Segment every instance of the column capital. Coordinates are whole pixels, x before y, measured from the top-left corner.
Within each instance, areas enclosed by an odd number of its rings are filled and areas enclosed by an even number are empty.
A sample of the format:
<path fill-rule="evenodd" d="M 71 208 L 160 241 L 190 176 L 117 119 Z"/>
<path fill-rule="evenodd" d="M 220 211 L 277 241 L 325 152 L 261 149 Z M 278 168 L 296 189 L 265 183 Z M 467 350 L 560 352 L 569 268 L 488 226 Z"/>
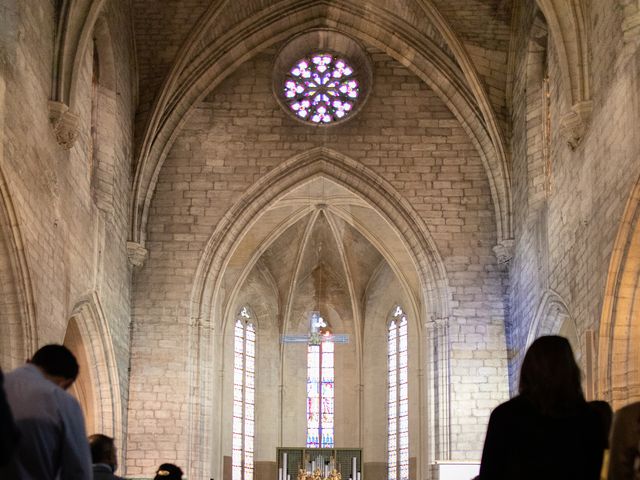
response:
<path fill-rule="evenodd" d="M 130 264 L 135 267 L 142 267 L 148 255 L 147 249 L 143 247 L 140 243 L 128 241 L 127 244 L 127 253 Z"/>
<path fill-rule="evenodd" d="M 560 121 L 560 132 L 563 137 L 571 149 L 575 150 L 580 143 L 585 134 L 591 119 L 593 104 L 591 100 L 587 100 L 576 103 L 572 106 L 571 110 L 563 115 Z"/>
<path fill-rule="evenodd" d="M 514 239 L 505 239 L 500 241 L 497 245 L 493 247 L 493 250 L 497 260 L 498 265 L 508 269 L 509 266 L 514 254 L 515 243 Z"/>
<path fill-rule="evenodd" d="M 57 143 L 67 150 L 71 149 L 75 143 L 79 133 L 79 118 L 77 114 L 73 113 L 65 103 L 54 101 L 48 101 L 49 117 Z"/>

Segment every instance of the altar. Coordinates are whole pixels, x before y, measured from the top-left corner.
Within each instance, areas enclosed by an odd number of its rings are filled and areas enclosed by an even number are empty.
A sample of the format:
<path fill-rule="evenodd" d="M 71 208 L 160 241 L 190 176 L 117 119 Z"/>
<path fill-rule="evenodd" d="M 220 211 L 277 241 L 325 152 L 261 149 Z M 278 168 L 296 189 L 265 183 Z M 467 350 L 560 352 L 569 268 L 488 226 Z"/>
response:
<path fill-rule="evenodd" d="M 362 450 L 346 448 L 277 448 L 277 462 L 278 480 L 362 480 Z"/>

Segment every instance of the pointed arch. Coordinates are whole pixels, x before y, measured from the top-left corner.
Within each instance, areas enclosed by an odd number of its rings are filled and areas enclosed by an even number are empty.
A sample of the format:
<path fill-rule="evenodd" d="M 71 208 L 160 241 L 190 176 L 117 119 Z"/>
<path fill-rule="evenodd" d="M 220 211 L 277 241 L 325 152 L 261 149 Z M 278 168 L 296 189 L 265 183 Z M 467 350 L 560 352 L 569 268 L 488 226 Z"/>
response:
<path fill-rule="evenodd" d="M 632 191 L 626 206 L 614 245 L 609 267 L 599 333 L 598 366 L 598 388 L 600 397 L 609 400 L 615 408 L 632 401 L 640 400 L 640 334 L 640 177 Z"/>
<path fill-rule="evenodd" d="M 116 165 L 114 146 L 108 133 L 117 130 L 116 79 L 114 49 L 112 38 L 105 16 L 100 16 L 96 21 L 91 45 L 93 49 L 93 81 L 91 92 L 91 138 L 92 142 L 89 159 L 91 166 L 91 191 L 97 207 L 106 214 L 113 214 L 115 173 Z"/>
<path fill-rule="evenodd" d="M 0 169 L 0 356 L 0 365 L 4 369 L 10 369 L 16 367 L 22 363 L 34 353 L 38 344 L 35 306 L 30 275 L 22 237 L 17 216 L 5 178 L 4 173 Z M 0 105 L 4 94 L 3 84 L 0 84 Z M 0 110 L 0 128 L 3 123 L 3 115 Z M 2 145 L 0 145 L 0 159 L 2 156 Z"/>
<path fill-rule="evenodd" d="M 151 114 L 142 142 L 134 180 L 131 208 L 131 241 L 144 245 L 149 208 L 159 173 L 173 143 L 196 104 L 204 98 L 241 64 L 265 49 L 300 32 L 316 29 L 335 30 L 380 49 L 407 67 L 429 85 L 452 111 L 465 130 L 481 157 L 489 182 L 496 216 L 497 242 L 512 239 L 512 225 L 510 171 L 504 147 L 496 145 L 482 112 L 458 64 L 434 42 L 415 31 L 411 26 L 395 17 L 376 13 L 376 7 L 370 6 L 366 11 L 347 2 L 332 4 L 329 9 L 323 0 L 292 6 L 283 2 L 260 12 L 199 50 L 189 69 L 174 68 L 165 82 L 166 91 L 161 92 Z M 296 14 L 296 23 L 288 21 L 289 16 Z M 197 34 L 191 41 L 203 41 Z M 324 14 L 318 16 L 318 8 Z M 184 46 L 185 53 L 191 49 Z"/>
<path fill-rule="evenodd" d="M 318 147 L 285 161 L 257 181 L 236 203 L 218 223 L 203 253 L 196 272 L 191 297 L 190 371 L 193 372 L 190 379 L 192 395 L 189 415 L 191 444 L 189 450 L 189 463 L 193 469 L 190 475 L 198 475 L 205 466 L 212 434 L 209 411 L 210 396 L 206 387 L 211 384 L 212 371 L 197 366 L 212 363 L 212 350 L 211 339 L 220 326 L 220 312 L 216 311 L 217 299 L 222 292 L 222 279 L 227 266 L 242 239 L 260 215 L 285 194 L 317 175 L 326 176 L 374 206 L 393 229 L 401 235 L 406 249 L 418 274 L 421 305 L 413 307 L 424 318 L 447 318 L 449 314 L 450 293 L 444 265 L 427 227 L 408 202 L 385 180 L 360 163 L 326 147 Z"/>
<path fill-rule="evenodd" d="M 530 326 L 526 346 L 530 346 L 537 337 L 544 335 L 558 335 L 564 333 L 570 334 L 573 337 L 572 342 L 575 350 L 575 340 L 578 334 L 572 335 L 573 332 L 578 332 L 565 300 L 556 292 L 552 290 L 546 290 L 543 295 L 540 301 L 533 320 Z"/>
<path fill-rule="evenodd" d="M 583 137 L 589 124 L 592 110 L 592 102 L 588 34 L 588 14 L 586 2 L 579 0 L 537 0 L 537 4 L 544 15 L 548 25 L 551 38 L 555 46 L 558 57 L 559 68 L 564 79 L 565 97 L 570 102 L 571 110 L 565 113 L 561 120 L 561 130 L 570 147 L 575 149 Z"/>
<path fill-rule="evenodd" d="M 87 409 L 94 409 L 88 414 L 96 431 L 88 433 L 102 433 L 114 437 L 121 458 L 124 454 L 123 447 L 124 443 L 123 434 L 121 392 L 115 353 L 108 321 L 105 316 L 98 296 L 96 292 L 91 292 L 80 299 L 71 310 L 69 324 L 65 338 L 65 342 L 74 353 L 84 357 L 88 370 L 83 380 L 79 379 L 82 391 L 86 392 L 85 398 L 91 400 L 93 404 L 83 405 Z"/>

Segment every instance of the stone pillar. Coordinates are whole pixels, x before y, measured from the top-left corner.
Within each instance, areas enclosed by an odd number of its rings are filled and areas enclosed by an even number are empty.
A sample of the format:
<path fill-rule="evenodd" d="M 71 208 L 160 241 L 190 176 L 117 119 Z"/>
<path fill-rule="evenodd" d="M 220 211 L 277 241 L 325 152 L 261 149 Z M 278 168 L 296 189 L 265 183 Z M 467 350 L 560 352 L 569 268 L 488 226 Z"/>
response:
<path fill-rule="evenodd" d="M 433 464 L 436 460 L 447 460 L 451 458 L 450 415 L 451 411 L 450 394 L 450 355 L 449 348 L 450 342 L 448 318 L 434 318 L 426 323 L 428 359 L 428 373 L 430 378 L 429 391 L 429 413 L 430 425 L 429 442 L 430 446 L 429 463 Z"/>

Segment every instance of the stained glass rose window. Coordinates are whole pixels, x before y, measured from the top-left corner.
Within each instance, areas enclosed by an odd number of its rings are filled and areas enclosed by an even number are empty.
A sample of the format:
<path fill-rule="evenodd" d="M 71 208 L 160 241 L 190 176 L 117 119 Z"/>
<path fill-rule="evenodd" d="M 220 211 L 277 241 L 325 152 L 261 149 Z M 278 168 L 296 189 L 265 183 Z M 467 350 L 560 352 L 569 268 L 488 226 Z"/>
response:
<path fill-rule="evenodd" d="M 292 112 L 301 119 L 317 124 L 329 124 L 347 117 L 353 110 L 361 94 L 360 85 L 355 70 L 346 60 L 329 53 L 317 53 L 298 60 L 290 69 L 284 78 L 283 94 L 285 102 Z"/>

